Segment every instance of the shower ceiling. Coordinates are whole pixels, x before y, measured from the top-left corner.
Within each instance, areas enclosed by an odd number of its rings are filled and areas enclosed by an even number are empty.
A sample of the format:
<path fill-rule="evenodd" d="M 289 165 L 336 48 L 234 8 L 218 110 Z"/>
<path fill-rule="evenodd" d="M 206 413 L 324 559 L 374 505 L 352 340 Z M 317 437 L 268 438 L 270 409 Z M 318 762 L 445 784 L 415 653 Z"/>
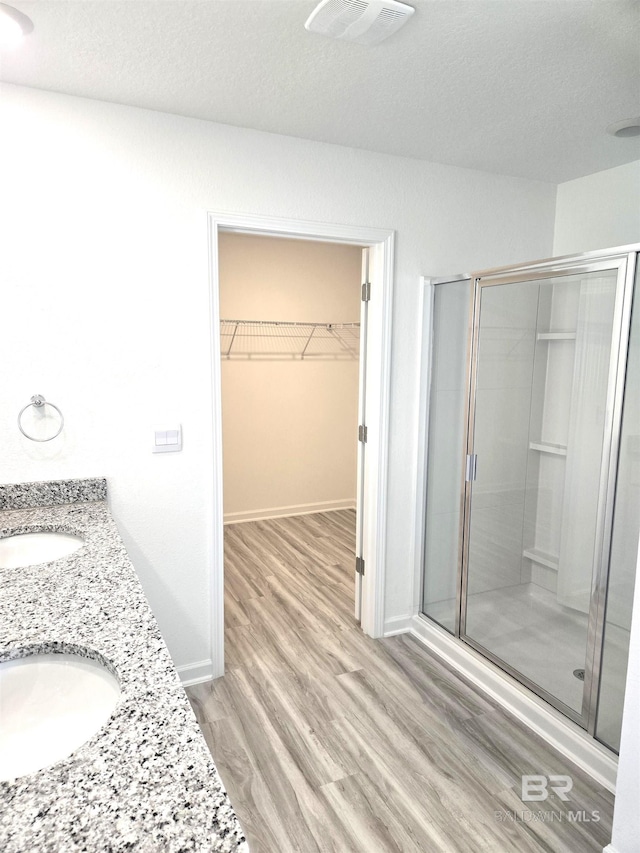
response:
<path fill-rule="evenodd" d="M 640 138 L 615 139 L 604 131 L 608 125 L 637 115 L 640 101 L 640 4 L 626 0 L 415 0 L 411 23 L 375 48 L 334 40 L 304 31 L 304 24 L 318 0 L 149 0 L 48 0 L 11 0 L 34 21 L 35 29 L 21 50 L 1 55 L 0 78 L 6 82 L 288 135 L 551 182 L 565 181 L 640 158 Z"/>

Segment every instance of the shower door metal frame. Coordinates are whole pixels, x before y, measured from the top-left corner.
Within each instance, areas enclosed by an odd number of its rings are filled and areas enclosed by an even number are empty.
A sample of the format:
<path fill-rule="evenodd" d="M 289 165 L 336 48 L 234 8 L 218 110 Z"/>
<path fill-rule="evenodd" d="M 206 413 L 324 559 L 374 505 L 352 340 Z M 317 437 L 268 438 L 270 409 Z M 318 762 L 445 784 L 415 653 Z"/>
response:
<path fill-rule="evenodd" d="M 506 267 L 474 273 L 471 277 L 473 291 L 470 312 L 467 388 L 468 394 L 464 449 L 467 456 L 473 456 L 481 296 L 483 287 L 539 281 L 546 279 L 617 269 L 617 275 L 608 376 L 607 395 L 597 514 L 597 523 L 588 618 L 585 672 L 582 707 L 580 714 L 466 634 L 467 591 L 469 571 L 469 544 L 473 482 L 463 478 L 461 498 L 463 509 L 461 516 L 459 575 L 459 605 L 457 609 L 456 630 L 457 637 L 593 735 L 595 730 L 612 528 L 619 445 L 634 280 L 639 244 L 605 251 L 553 259 L 515 267 Z"/>

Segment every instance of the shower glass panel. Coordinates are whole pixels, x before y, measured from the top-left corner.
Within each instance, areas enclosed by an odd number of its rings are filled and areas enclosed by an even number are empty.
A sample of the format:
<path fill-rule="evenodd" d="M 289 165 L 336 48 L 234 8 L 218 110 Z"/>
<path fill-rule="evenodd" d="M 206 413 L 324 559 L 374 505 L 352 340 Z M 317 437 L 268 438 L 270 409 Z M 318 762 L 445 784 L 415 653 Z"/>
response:
<path fill-rule="evenodd" d="M 640 526 L 640 289 L 636 286 L 629 344 L 616 493 L 614 511 L 610 569 L 605 620 L 603 649 L 596 730 L 596 737 L 615 751 L 619 750 L 633 599 Z"/>
<path fill-rule="evenodd" d="M 479 284 L 476 306 L 475 352 L 469 425 L 470 433 L 468 449 L 476 461 L 468 466 L 467 517 L 461 637 L 575 719 L 583 721 L 583 700 L 593 576 L 599 562 L 597 533 L 601 511 L 607 413 L 610 409 L 609 382 L 618 269 L 600 269 L 537 279 Z"/>
<path fill-rule="evenodd" d="M 455 632 L 458 609 L 458 578 L 461 507 L 460 488 L 462 481 L 465 412 L 468 400 L 467 377 L 467 362 L 471 282 L 467 279 L 437 285 L 433 288 L 432 321 L 427 460 L 428 469 L 422 601 L 422 612 L 451 632 Z"/>

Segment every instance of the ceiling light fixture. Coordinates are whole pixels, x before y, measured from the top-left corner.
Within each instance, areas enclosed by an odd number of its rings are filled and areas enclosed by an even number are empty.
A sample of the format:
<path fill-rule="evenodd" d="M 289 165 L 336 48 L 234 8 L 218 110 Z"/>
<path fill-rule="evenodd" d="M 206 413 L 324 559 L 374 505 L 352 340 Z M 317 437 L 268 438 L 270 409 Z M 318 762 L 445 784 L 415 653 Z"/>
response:
<path fill-rule="evenodd" d="M 33 23 L 26 15 L 13 7 L 0 2 L 0 48 L 10 48 L 18 46 L 22 41 L 23 37 L 31 32 L 34 28 Z"/>
<path fill-rule="evenodd" d="M 609 125 L 606 129 L 608 133 L 618 138 L 627 138 L 640 136 L 640 117 L 635 117 L 635 118 L 623 120 Z"/>
<path fill-rule="evenodd" d="M 390 36 L 400 28 L 414 12 L 414 8 L 397 0 L 322 0 L 305 23 L 305 27 L 308 31 L 339 39 L 351 41 L 367 45 L 375 44 Z"/>

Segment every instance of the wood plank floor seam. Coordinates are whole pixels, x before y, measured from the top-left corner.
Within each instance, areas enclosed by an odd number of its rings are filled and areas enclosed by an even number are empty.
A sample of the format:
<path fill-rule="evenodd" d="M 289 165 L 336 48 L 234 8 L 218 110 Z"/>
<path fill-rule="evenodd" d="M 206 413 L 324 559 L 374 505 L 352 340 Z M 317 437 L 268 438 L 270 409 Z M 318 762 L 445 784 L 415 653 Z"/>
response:
<path fill-rule="evenodd" d="M 407 634 L 376 641 L 364 635 L 354 619 L 355 511 L 343 510 L 225 526 L 225 575 L 226 675 L 212 682 L 188 688 L 187 693 L 254 853 L 600 853 L 610 840 L 613 796 Z M 570 801 L 525 802 L 521 798 L 522 774 L 567 774 L 573 781 Z M 570 812 L 583 814 L 585 820 L 570 819 Z"/>

